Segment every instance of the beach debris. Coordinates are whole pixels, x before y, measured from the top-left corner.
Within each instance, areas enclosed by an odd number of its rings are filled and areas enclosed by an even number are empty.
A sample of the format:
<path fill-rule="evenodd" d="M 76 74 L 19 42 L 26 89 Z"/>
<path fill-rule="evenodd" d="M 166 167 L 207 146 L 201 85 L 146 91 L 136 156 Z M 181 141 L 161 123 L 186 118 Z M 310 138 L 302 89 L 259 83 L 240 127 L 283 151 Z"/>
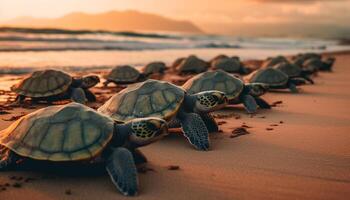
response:
<path fill-rule="evenodd" d="M 281 124 L 282 124 L 285 122 L 283 121 L 278 122 Z"/>
<path fill-rule="evenodd" d="M 263 118 L 263 119 L 267 117 L 265 116 L 261 116 L 257 118 Z"/>
<path fill-rule="evenodd" d="M 72 190 L 70 189 L 66 189 L 65 192 L 66 195 L 72 195 Z"/>
<path fill-rule="evenodd" d="M 276 107 L 278 105 L 283 103 L 284 102 L 280 100 L 278 101 L 273 102 L 270 106 L 272 107 Z"/>
<path fill-rule="evenodd" d="M 237 128 L 236 128 L 233 130 L 231 136 L 230 134 L 230 138 L 233 138 L 238 137 L 242 135 L 250 134 L 250 132 L 245 129 L 247 128 L 239 127 Z"/>
<path fill-rule="evenodd" d="M 270 124 L 270 126 L 278 126 L 278 124 Z"/>
<path fill-rule="evenodd" d="M 241 128 L 254 128 L 245 124 L 243 124 L 242 123 Z"/>
<path fill-rule="evenodd" d="M 167 166 L 167 169 L 170 170 L 179 170 L 180 168 L 180 166 L 176 165 L 171 165 Z"/>
<path fill-rule="evenodd" d="M 272 128 L 266 128 L 267 131 L 271 131 L 275 129 Z"/>

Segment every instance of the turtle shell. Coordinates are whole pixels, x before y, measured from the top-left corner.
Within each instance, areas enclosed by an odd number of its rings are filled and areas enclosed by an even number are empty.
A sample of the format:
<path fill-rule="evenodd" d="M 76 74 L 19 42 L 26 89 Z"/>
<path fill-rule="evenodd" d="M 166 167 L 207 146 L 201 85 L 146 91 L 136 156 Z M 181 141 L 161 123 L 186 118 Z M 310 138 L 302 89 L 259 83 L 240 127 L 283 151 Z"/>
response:
<path fill-rule="evenodd" d="M 243 81 L 239 79 L 228 73 L 221 70 L 216 70 L 218 71 L 205 72 L 197 75 L 188 80 L 183 86 L 183 87 L 189 94 L 193 94 L 204 91 L 213 90 L 217 90 L 225 93 L 228 99 L 230 100 L 234 99 L 239 96 L 242 91 L 244 87 L 244 85 Z"/>
<path fill-rule="evenodd" d="M 262 67 L 263 68 L 272 67 L 280 63 L 287 62 L 289 61 L 283 56 L 275 56 L 277 57 L 269 58 L 265 61 L 263 62 Z"/>
<path fill-rule="evenodd" d="M 57 95 L 67 91 L 70 86 L 72 82 L 72 77 L 68 74 L 64 72 L 55 70 L 44 70 L 42 71 L 36 71 L 26 78 L 17 84 L 13 85 L 11 88 L 12 91 L 20 95 L 23 95 L 29 97 L 45 97 Z"/>
<path fill-rule="evenodd" d="M 153 62 L 148 64 L 144 67 L 143 72 L 143 73 L 147 75 L 157 73 L 162 73 L 166 68 L 166 67 L 165 63 L 161 62 Z"/>
<path fill-rule="evenodd" d="M 239 60 L 238 60 L 234 58 L 220 58 L 222 59 L 218 59 L 212 62 L 212 67 L 215 69 L 219 69 L 223 70 L 227 72 L 238 72 L 240 70 L 241 66 Z"/>
<path fill-rule="evenodd" d="M 92 158 L 100 153 L 110 141 L 113 135 L 114 121 L 108 117 L 98 113 L 92 109 L 81 104 L 75 103 L 69 103 L 69 104 L 44 108 L 22 117 L 16 121 L 6 129 L 0 132 L 0 144 L 10 149 L 21 156 L 39 160 L 62 161 L 84 160 Z"/>
<path fill-rule="evenodd" d="M 146 117 L 156 117 L 161 118 L 166 120 L 170 120 L 176 114 L 180 107 L 184 99 L 185 94 L 185 90 L 177 86 L 167 82 L 150 79 L 147 81 L 130 85 L 126 88 L 113 96 L 103 105 L 98 109 L 98 111 L 111 117 L 117 121 L 124 122 L 135 118 Z"/>
<path fill-rule="evenodd" d="M 116 67 L 105 77 L 106 79 L 114 82 L 125 83 L 137 82 L 140 77 L 140 74 L 138 70 L 131 66 L 127 65 L 122 65 L 124 66 L 118 66 Z"/>
<path fill-rule="evenodd" d="M 209 64 L 203 60 L 202 60 L 197 57 L 193 55 L 192 55 L 187 58 L 182 60 L 180 64 L 176 67 L 176 70 L 180 72 L 194 72 L 198 73 L 206 71 L 209 67 Z"/>
<path fill-rule="evenodd" d="M 257 70 L 250 74 L 247 78 L 248 82 L 253 83 L 263 83 L 267 84 L 271 86 L 283 86 L 287 84 L 289 78 L 288 75 L 287 75 L 279 70 L 277 70 L 273 68 L 265 68 L 267 69 L 263 69 Z"/>
<path fill-rule="evenodd" d="M 301 72 L 302 74 L 302 69 L 296 65 L 295 64 L 285 63 L 282 63 L 275 65 L 273 68 L 277 69 L 288 75 L 290 77 L 295 77 L 300 76 Z"/>

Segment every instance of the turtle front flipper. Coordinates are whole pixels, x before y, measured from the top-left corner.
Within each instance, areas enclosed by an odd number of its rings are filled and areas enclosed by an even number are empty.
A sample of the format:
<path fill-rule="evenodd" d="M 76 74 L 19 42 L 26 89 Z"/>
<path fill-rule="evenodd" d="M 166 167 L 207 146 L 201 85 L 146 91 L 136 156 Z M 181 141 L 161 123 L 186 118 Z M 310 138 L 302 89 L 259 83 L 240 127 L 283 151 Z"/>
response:
<path fill-rule="evenodd" d="M 84 91 L 86 97 L 89 102 L 96 102 L 96 97 L 90 90 L 86 89 Z"/>
<path fill-rule="evenodd" d="M 139 150 L 138 149 L 134 149 L 130 152 L 132 152 L 133 158 L 136 165 L 138 165 L 142 164 L 147 163 L 147 159 L 143 153 Z"/>
<path fill-rule="evenodd" d="M 137 195 L 138 189 L 138 182 L 137 171 L 136 167 L 134 163 L 133 157 L 131 152 L 125 148 L 119 147 L 120 148 L 115 148 L 108 158 L 106 165 L 106 169 L 111 178 L 112 181 L 117 188 L 120 192 L 127 196 L 133 196 Z"/>
<path fill-rule="evenodd" d="M 193 146 L 194 145 L 197 149 L 201 150 L 206 151 L 209 149 L 209 134 L 205 124 L 199 115 L 195 113 L 185 113 L 179 118 L 184 134 Z"/>
<path fill-rule="evenodd" d="M 200 116 L 205 124 L 208 131 L 210 133 L 218 132 L 219 130 L 219 128 L 215 120 L 211 115 L 207 113 L 202 113 L 204 114 L 200 114 Z"/>
<path fill-rule="evenodd" d="M 260 108 L 267 109 L 271 109 L 271 107 L 268 102 L 267 102 L 263 99 L 259 97 L 255 97 L 255 100 L 257 104 Z"/>
<path fill-rule="evenodd" d="M 17 159 L 18 161 L 18 156 L 10 150 L 3 146 L 0 146 L 0 171 L 3 171 L 11 169 L 11 168 L 15 167 L 16 163 Z"/>
<path fill-rule="evenodd" d="M 314 84 L 314 82 L 310 77 L 306 75 L 302 75 L 302 79 L 303 78 L 311 84 Z"/>
<path fill-rule="evenodd" d="M 241 98 L 241 101 L 245 107 L 245 108 L 249 114 L 252 114 L 256 112 L 257 110 L 258 105 L 257 104 L 256 100 L 250 95 L 243 95 L 239 98 Z"/>
<path fill-rule="evenodd" d="M 72 101 L 83 104 L 87 103 L 86 102 L 86 96 L 84 90 L 81 88 L 73 88 L 72 90 L 71 97 Z"/>

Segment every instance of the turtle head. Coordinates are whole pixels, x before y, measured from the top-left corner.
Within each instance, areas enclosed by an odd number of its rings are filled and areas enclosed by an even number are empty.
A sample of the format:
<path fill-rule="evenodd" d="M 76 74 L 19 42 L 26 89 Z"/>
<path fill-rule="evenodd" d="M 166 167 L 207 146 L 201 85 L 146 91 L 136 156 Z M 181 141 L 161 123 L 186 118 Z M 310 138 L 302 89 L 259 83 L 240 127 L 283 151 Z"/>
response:
<path fill-rule="evenodd" d="M 100 80 L 98 76 L 94 75 L 89 75 L 91 76 L 86 76 L 81 79 L 82 80 L 81 87 L 84 88 L 89 88 L 93 87 L 100 82 Z"/>
<path fill-rule="evenodd" d="M 258 97 L 266 93 L 269 89 L 269 88 L 268 84 L 260 83 L 248 83 L 250 84 L 246 84 L 246 88 L 248 89 L 248 94 L 249 94 L 255 97 Z"/>
<path fill-rule="evenodd" d="M 210 90 L 212 91 L 207 91 L 201 92 L 194 94 L 195 100 L 194 107 L 194 111 L 197 112 L 211 112 L 219 109 L 225 106 L 228 102 L 228 100 L 225 94 L 222 92 L 214 90 Z"/>
<path fill-rule="evenodd" d="M 167 128 L 168 130 L 168 127 L 166 121 L 159 118 L 149 117 L 147 118 L 140 118 L 131 120 L 129 123 L 131 130 L 131 132 L 129 136 L 129 141 L 137 146 L 141 146 L 149 144 L 160 139 L 168 133 Z"/>

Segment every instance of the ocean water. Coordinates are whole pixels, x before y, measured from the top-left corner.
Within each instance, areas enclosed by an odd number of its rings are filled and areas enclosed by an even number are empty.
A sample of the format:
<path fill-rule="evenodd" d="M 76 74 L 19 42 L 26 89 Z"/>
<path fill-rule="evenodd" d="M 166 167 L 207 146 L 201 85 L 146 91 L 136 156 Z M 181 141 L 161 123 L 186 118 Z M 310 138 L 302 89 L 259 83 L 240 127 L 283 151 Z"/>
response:
<path fill-rule="evenodd" d="M 142 66 L 152 61 L 162 61 L 168 64 L 172 63 L 176 58 L 195 54 L 202 58 L 207 60 L 219 54 L 237 55 L 243 59 L 260 59 L 281 54 L 288 55 L 304 52 L 320 52 L 340 50 L 349 50 L 349 46 L 340 46 L 337 41 L 328 40 L 306 39 L 266 38 L 251 38 L 209 35 L 190 35 L 155 33 L 118 32 L 96 31 L 76 31 L 45 29 L 0 28 L 0 74 L 16 74 L 27 73 L 40 68 L 50 68 L 63 69 L 69 71 L 82 71 L 108 69 L 114 66 L 124 64 L 128 64 L 136 66 Z"/>

